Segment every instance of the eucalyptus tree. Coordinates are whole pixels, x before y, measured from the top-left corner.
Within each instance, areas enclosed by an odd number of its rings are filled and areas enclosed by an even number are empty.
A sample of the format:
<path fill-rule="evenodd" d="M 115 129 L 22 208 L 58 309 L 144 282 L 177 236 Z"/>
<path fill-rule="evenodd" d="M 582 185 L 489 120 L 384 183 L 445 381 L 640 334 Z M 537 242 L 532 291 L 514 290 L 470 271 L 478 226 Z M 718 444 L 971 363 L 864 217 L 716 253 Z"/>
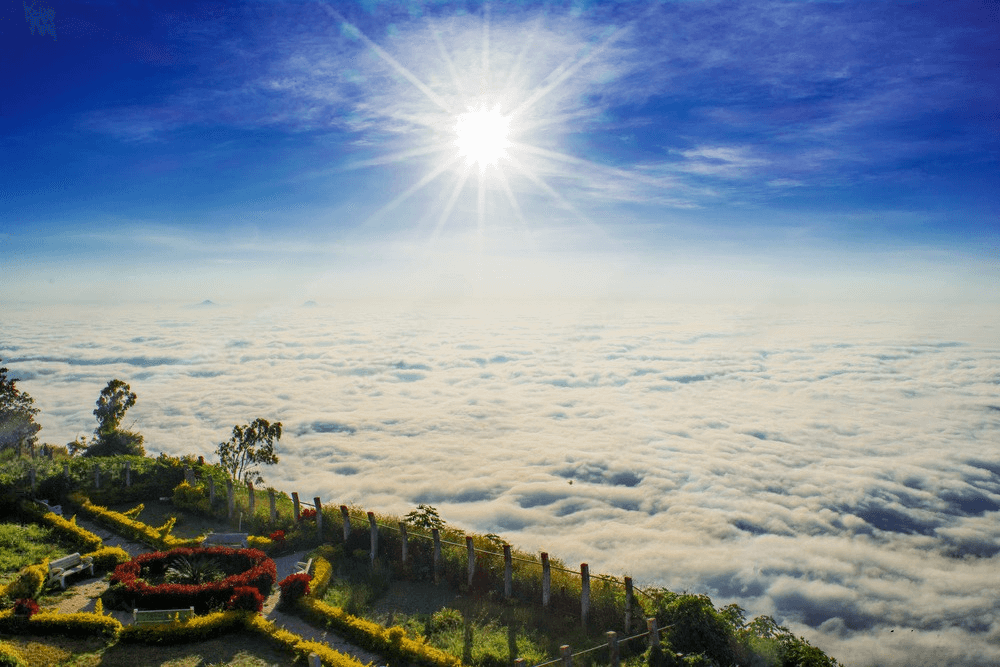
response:
<path fill-rule="evenodd" d="M 271 423 L 264 418 L 257 418 L 250 424 L 233 426 L 233 436 L 227 441 L 219 444 L 217 450 L 221 466 L 235 482 L 251 482 L 259 484 L 264 481 L 256 465 L 275 465 L 279 460 L 274 451 L 274 445 L 282 437 L 282 422 Z"/>

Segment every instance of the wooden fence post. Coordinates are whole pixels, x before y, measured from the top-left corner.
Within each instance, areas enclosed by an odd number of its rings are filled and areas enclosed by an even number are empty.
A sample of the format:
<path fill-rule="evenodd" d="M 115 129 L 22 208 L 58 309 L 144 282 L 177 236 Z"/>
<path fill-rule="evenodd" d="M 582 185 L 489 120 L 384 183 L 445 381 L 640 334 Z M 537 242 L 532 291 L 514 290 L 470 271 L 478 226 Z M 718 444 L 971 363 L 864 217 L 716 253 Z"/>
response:
<path fill-rule="evenodd" d="M 648 643 L 651 648 L 659 645 L 659 633 L 657 625 L 657 621 L 655 617 L 647 618 Z"/>
<path fill-rule="evenodd" d="M 69 464 L 64 462 L 63 467 L 63 474 L 65 479 L 68 480 L 70 476 L 69 468 Z"/>
<path fill-rule="evenodd" d="M 131 487 L 131 462 L 128 460 L 126 460 L 124 466 L 125 464 L 125 481 L 126 487 Z"/>
<path fill-rule="evenodd" d="M 34 497 L 36 485 L 36 476 L 37 474 L 34 465 L 30 470 L 30 484 L 31 496 Z M 50 502 L 55 502 L 55 500 L 50 500 Z"/>
<path fill-rule="evenodd" d="M 586 629 L 588 621 L 590 604 L 590 584 L 589 565 L 586 563 L 581 563 L 581 619 L 583 628 Z"/>
<path fill-rule="evenodd" d="M 404 522 L 399 522 L 399 530 L 401 534 L 401 562 L 406 563 L 408 556 L 408 538 L 407 527 Z"/>
<path fill-rule="evenodd" d="M 515 667 L 526 667 L 526 662 L 524 658 L 517 658 L 514 662 Z"/>
<path fill-rule="evenodd" d="M 571 648 L 569 645 L 561 645 L 560 648 L 560 655 L 562 662 L 563 667 L 572 667 L 573 662 Z"/>
<path fill-rule="evenodd" d="M 549 607 L 550 597 L 551 573 L 548 552 L 541 552 L 542 570 L 542 601 L 543 607 Z"/>
<path fill-rule="evenodd" d="M 235 501 L 232 481 L 229 479 L 226 480 L 227 494 L 228 512 L 228 516 L 231 521 L 235 513 Z"/>
<path fill-rule="evenodd" d="M 634 603 L 634 599 L 633 582 L 631 577 L 624 577 L 625 587 L 625 626 L 624 630 L 627 637 L 631 631 L 632 611 Z"/>
<path fill-rule="evenodd" d="M 193 471 L 190 467 L 185 466 L 183 470 L 184 476 L 184 481 L 190 485 L 194 486 L 196 482 Z"/>
<path fill-rule="evenodd" d="M 248 498 L 248 513 L 251 519 L 255 512 L 255 494 L 254 487 L 252 482 L 248 480 L 247 482 Z"/>
<path fill-rule="evenodd" d="M 100 469 L 99 464 L 95 464 L 94 469 L 94 483 L 95 489 L 100 489 Z"/>
<path fill-rule="evenodd" d="M 294 519 L 295 523 L 299 522 L 301 517 L 301 513 L 300 502 L 299 497 L 297 492 L 292 492 L 291 497 L 292 495 L 293 505 Z"/>
<path fill-rule="evenodd" d="M 606 636 L 608 640 L 610 667 L 620 667 L 620 657 L 617 633 L 613 631 L 607 631 Z"/>
<path fill-rule="evenodd" d="M 512 562 L 511 547 L 508 543 L 503 545 L 504 565 L 504 598 L 509 601 L 512 597 Z"/>
<path fill-rule="evenodd" d="M 346 551 L 346 544 L 351 532 L 350 513 L 346 505 L 341 505 L 340 508 L 342 518 L 343 530 L 343 534 L 345 546 Z"/>
<path fill-rule="evenodd" d="M 275 491 L 272 487 L 268 489 L 269 499 L 270 521 L 272 527 L 276 522 L 277 515 L 276 508 L 276 502 Z"/>
<path fill-rule="evenodd" d="M 433 547 L 433 575 L 435 583 L 439 583 L 439 573 L 441 561 L 441 549 L 440 532 L 438 528 L 432 529 Z"/>
<path fill-rule="evenodd" d="M 471 588 L 476 568 L 476 559 L 473 538 L 468 535 L 465 537 L 468 555 L 468 584 Z"/>
<path fill-rule="evenodd" d="M 373 566 L 377 556 L 378 548 L 378 528 L 373 511 L 368 511 L 367 515 L 370 527 L 370 561 Z"/>
<path fill-rule="evenodd" d="M 308 659 L 309 663 L 308 667 L 322 667 L 321 659 L 318 654 L 314 653 L 310 653 Z"/>
<path fill-rule="evenodd" d="M 322 543 L 323 535 L 323 518 L 321 501 L 320 497 L 314 497 L 314 502 L 316 514 L 316 521 L 317 539 Z"/>

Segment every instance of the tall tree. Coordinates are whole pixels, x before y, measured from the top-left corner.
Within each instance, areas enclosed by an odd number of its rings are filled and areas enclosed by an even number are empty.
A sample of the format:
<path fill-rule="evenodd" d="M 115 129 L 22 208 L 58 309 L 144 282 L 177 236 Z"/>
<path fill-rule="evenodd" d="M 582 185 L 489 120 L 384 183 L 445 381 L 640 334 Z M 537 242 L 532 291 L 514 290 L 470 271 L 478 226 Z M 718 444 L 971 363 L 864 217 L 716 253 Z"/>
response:
<path fill-rule="evenodd" d="M 34 406 L 34 400 L 30 395 L 18 389 L 16 385 L 18 378 L 8 378 L 8 368 L 2 367 L 0 371 L 0 449 L 17 446 L 21 442 L 33 445 L 37 439 L 36 435 L 41 428 L 34 420 L 35 415 L 40 411 Z"/>
<path fill-rule="evenodd" d="M 111 456 L 122 454 L 144 455 L 143 438 L 141 434 L 121 428 L 121 423 L 128 409 L 135 405 L 137 397 L 128 384 L 118 379 L 114 379 L 102 390 L 96 403 L 97 407 L 93 412 L 98 421 L 98 426 L 95 430 L 95 438 L 84 451 L 84 456 Z"/>
<path fill-rule="evenodd" d="M 278 457 L 274 452 L 274 445 L 282 435 L 282 422 L 271 423 L 262 418 L 257 418 L 251 424 L 234 426 L 232 438 L 218 445 L 217 452 L 222 468 L 227 471 L 234 481 L 261 483 L 263 478 L 256 466 L 260 464 L 272 465 L 278 462 Z"/>
<path fill-rule="evenodd" d="M 128 384 L 118 379 L 114 379 L 102 390 L 97 401 L 97 407 L 93 413 L 97 418 L 99 425 L 96 430 L 97 434 L 117 431 L 127 410 L 135 405 L 137 397 Z"/>

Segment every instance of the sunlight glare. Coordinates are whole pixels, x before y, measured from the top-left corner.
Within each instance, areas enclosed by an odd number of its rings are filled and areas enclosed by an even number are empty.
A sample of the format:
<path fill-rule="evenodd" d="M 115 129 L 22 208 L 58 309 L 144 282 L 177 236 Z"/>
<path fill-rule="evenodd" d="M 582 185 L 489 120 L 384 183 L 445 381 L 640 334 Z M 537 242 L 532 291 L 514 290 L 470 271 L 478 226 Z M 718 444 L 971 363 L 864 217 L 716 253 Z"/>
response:
<path fill-rule="evenodd" d="M 509 118 L 502 116 L 496 107 L 491 112 L 482 108 L 458 116 L 456 130 L 458 137 L 456 141 L 462 156 L 466 157 L 469 164 L 478 163 L 481 168 L 494 163 L 501 157 L 506 157 L 506 149 L 510 144 L 507 138 L 509 126 Z"/>

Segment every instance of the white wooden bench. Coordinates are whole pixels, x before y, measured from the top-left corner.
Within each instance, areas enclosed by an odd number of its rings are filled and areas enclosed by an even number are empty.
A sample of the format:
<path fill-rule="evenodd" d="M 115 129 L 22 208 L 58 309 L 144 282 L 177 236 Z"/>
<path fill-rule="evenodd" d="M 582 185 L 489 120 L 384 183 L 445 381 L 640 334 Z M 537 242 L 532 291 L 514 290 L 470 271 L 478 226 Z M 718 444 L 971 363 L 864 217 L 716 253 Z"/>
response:
<path fill-rule="evenodd" d="M 295 568 L 296 566 L 295 574 L 303 573 L 308 574 L 313 562 L 313 559 L 309 559 L 308 561 L 304 562 L 297 562 Z"/>
<path fill-rule="evenodd" d="M 58 580 L 63 590 L 66 588 L 65 578 L 69 575 L 84 571 L 89 569 L 92 577 L 94 574 L 94 565 L 91 557 L 82 557 L 78 552 L 64 557 L 48 562 L 49 573 L 46 585 Z"/>
<path fill-rule="evenodd" d="M 227 546 L 237 548 L 249 548 L 248 537 L 248 533 L 213 533 L 205 536 L 202 542 L 202 546 Z"/>
<path fill-rule="evenodd" d="M 137 625 L 152 624 L 158 624 L 185 621 L 195 617 L 194 607 L 192 606 L 186 609 L 146 610 L 133 609 L 133 623 Z"/>
<path fill-rule="evenodd" d="M 47 512 L 51 512 L 59 516 L 63 516 L 61 505 L 50 505 L 48 500 L 36 500 L 37 503 L 41 505 Z"/>

